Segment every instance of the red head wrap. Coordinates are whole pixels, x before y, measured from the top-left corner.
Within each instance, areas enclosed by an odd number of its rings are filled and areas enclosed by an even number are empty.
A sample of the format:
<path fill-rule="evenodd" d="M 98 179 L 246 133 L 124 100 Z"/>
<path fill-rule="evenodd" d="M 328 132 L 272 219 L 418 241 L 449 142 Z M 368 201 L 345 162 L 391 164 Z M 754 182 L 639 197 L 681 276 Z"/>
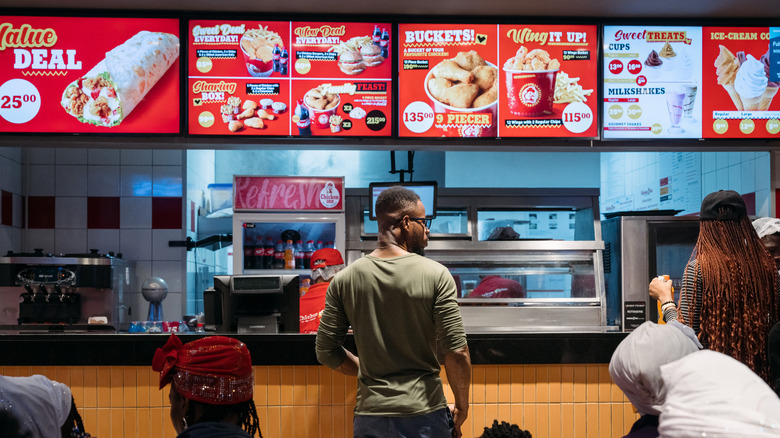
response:
<path fill-rule="evenodd" d="M 163 388 L 172 381 L 180 394 L 188 399 L 210 404 L 222 405 L 239 403 L 252 399 L 254 379 L 250 353 L 244 343 L 232 338 L 217 336 L 206 337 L 184 344 L 176 335 L 171 335 L 164 347 L 157 349 L 153 359 L 153 370 L 160 372 L 159 389 Z"/>

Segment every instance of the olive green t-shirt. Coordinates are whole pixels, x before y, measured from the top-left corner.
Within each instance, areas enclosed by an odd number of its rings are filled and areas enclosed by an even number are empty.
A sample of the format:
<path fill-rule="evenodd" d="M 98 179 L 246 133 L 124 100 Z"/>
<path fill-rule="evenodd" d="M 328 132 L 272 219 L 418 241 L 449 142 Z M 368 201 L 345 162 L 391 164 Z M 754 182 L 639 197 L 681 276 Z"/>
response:
<path fill-rule="evenodd" d="M 351 264 L 331 281 L 326 296 L 326 302 L 316 340 L 317 357 L 320 362 L 332 368 L 338 367 L 346 357 L 341 347 L 348 330 L 352 325 L 359 361 L 357 400 L 355 413 L 363 415 L 402 416 L 422 415 L 445 407 L 447 403 L 439 376 L 440 366 L 437 357 L 437 341 L 445 353 L 466 347 L 466 336 L 457 302 L 455 282 L 446 267 L 430 259 L 411 253 L 398 257 L 383 259 L 367 255 Z"/>

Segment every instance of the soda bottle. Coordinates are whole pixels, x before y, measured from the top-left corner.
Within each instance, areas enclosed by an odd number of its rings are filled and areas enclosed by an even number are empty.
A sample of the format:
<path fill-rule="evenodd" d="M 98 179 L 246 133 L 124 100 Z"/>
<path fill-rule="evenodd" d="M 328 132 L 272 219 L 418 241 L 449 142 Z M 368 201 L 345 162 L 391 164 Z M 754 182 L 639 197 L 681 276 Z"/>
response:
<path fill-rule="evenodd" d="M 272 269 L 274 261 L 274 242 L 271 236 L 267 236 L 264 246 L 263 269 Z"/>
<path fill-rule="evenodd" d="M 279 239 L 276 243 L 274 250 L 273 269 L 284 269 L 284 243 Z"/>
<path fill-rule="evenodd" d="M 244 228 L 244 232 L 243 265 L 245 270 L 250 269 L 254 269 L 254 265 L 255 259 L 254 260 L 255 247 L 254 228 Z"/>
<path fill-rule="evenodd" d="M 294 246 L 295 252 L 295 264 L 297 269 L 302 269 L 304 266 L 304 255 L 303 240 L 297 240 Z"/>
<path fill-rule="evenodd" d="M 380 39 L 380 44 L 382 56 L 386 59 L 389 57 L 389 44 L 390 40 L 389 35 L 386 29 L 383 28 L 382 33 Z"/>
<path fill-rule="evenodd" d="M 287 240 L 284 249 L 283 262 L 284 260 L 284 269 L 295 269 L 295 249 L 292 240 Z"/>
<path fill-rule="evenodd" d="M 278 44 L 275 44 L 273 49 L 272 52 L 273 72 L 280 72 L 281 70 L 281 56 L 282 52 Z"/>
<path fill-rule="evenodd" d="M 264 264 L 265 251 L 264 247 L 263 236 L 261 235 L 257 235 L 254 250 L 254 269 L 262 269 Z"/>
<path fill-rule="evenodd" d="M 320 240 L 319 239 L 316 243 L 315 251 L 323 248 L 323 242 Z"/>
<path fill-rule="evenodd" d="M 326 248 L 330 248 L 335 249 L 335 245 L 333 241 L 328 241 L 325 245 Z"/>
<path fill-rule="evenodd" d="M 299 295 L 301 296 L 305 295 L 308 291 L 310 287 L 311 280 L 309 277 L 306 277 L 302 278 L 301 283 L 299 287 Z"/>
<path fill-rule="evenodd" d="M 380 45 L 381 36 L 381 32 L 379 26 L 377 25 L 376 24 L 372 35 L 372 43 L 375 45 Z"/>
<path fill-rule="evenodd" d="M 311 257 L 314 250 L 314 240 L 308 240 L 304 246 L 303 269 L 311 269 Z"/>
<path fill-rule="evenodd" d="M 289 56 L 288 52 L 286 48 L 283 48 L 280 58 L 280 71 L 281 75 L 286 76 L 288 73 L 288 64 Z"/>
<path fill-rule="evenodd" d="M 302 100 L 298 99 L 295 114 L 299 120 L 296 123 L 298 127 L 299 131 L 299 135 L 303 137 L 307 137 L 312 135 L 311 126 L 311 121 L 309 117 L 309 113 L 308 109 L 304 106 Z"/>

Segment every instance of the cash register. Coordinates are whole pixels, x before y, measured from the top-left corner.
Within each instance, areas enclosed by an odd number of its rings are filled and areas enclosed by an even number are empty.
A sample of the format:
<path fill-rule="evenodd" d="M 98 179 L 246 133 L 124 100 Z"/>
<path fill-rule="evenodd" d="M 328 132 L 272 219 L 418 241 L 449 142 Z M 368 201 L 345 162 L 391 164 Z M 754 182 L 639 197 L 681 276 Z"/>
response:
<path fill-rule="evenodd" d="M 214 286 L 204 291 L 205 330 L 210 331 L 244 334 L 263 333 L 299 333 L 299 278 L 298 274 L 266 275 L 214 275 Z"/>

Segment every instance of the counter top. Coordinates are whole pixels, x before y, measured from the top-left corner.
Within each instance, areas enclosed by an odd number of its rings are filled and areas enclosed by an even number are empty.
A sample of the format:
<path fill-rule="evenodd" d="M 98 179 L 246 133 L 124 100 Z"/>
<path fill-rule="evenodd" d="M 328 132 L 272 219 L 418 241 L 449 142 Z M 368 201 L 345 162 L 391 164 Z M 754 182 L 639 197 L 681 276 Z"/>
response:
<path fill-rule="evenodd" d="M 83 334 L 51 333 L 20 334 L 6 332 L 0 335 L 0 366 L 150 366 L 155 350 L 164 345 L 170 334 L 114 334 L 93 333 Z M 500 364 L 591 364 L 608 363 L 614 350 L 627 333 L 546 333 L 525 332 L 521 333 L 488 333 L 468 334 L 468 342 L 473 365 Z M 247 335 L 225 334 L 241 340 L 246 343 L 252 355 L 253 364 L 258 366 L 279 365 L 318 365 L 314 349 L 315 334 L 281 334 Z M 198 334 L 180 334 L 181 340 L 185 343 L 202 336 Z M 347 336 L 348 347 L 354 351 L 353 337 Z"/>

